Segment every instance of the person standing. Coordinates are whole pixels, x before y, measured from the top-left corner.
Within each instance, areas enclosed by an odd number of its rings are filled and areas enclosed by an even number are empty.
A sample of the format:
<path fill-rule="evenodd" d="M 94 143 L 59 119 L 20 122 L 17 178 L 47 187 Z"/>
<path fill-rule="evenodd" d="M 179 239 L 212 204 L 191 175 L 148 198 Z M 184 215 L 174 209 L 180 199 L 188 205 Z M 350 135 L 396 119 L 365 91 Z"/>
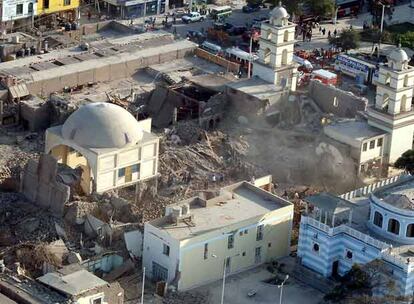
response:
<path fill-rule="evenodd" d="M 329 29 L 328 34 L 328 38 L 331 38 L 331 31 Z"/>

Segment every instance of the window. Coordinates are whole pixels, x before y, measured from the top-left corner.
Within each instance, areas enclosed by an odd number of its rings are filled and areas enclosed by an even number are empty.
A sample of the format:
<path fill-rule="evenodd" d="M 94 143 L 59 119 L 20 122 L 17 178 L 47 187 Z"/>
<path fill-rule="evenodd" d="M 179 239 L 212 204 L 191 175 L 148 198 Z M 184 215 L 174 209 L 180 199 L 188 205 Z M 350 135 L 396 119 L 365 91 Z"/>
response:
<path fill-rule="evenodd" d="M 289 38 L 289 33 L 287 29 L 284 33 L 284 37 L 283 41 L 286 42 L 288 42 Z"/>
<path fill-rule="evenodd" d="M 352 259 L 353 258 L 353 254 L 352 251 L 348 250 L 346 252 L 346 258 L 348 259 Z"/>
<path fill-rule="evenodd" d="M 268 244 L 268 248 L 270 248 L 272 244 L 269 242 Z"/>
<path fill-rule="evenodd" d="M 204 259 L 206 260 L 208 257 L 208 243 L 205 243 L 204 246 Z"/>
<path fill-rule="evenodd" d="M 121 178 L 125 176 L 125 168 L 122 168 L 118 170 L 118 178 Z"/>
<path fill-rule="evenodd" d="M 241 236 L 243 236 L 243 231 L 240 231 L 239 234 Z"/>
<path fill-rule="evenodd" d="M 64 0 L 64 6 L 69 6 L 71 4 L 71 0 Z"/>
<path fill-rule="evenodd" d="M 414 237 L 414 224 L 410 224 L 407 226 L 406 237 Z"/>
<path fill-rule="evenodd" d="M 228 238 L 228 249 L 230 249 L 234 248 L 234 235 L 229 235 Z"/>
<path fill-rule="evenodd" d="M 409 79 L 408 75 L 405 75 L 404 80 L 404 87 L 408 87 L 409 85 Z"/>
<path fill-rule="evenodd" d="M 136 164 L 131 166 L 132 173 L 136 173 L 139 172 L 140 166 L 139 164 Z"/>
<path fill-rule="evenodd" d="M 388 226 L 388 232 L 398 235 L 399 234 L 400 224 L 396 219 L 389 219 Z"/>
<path fill-rule="evenodd" d="M 363 146 L 363 150 L 364 152 L 367 151 L 367 143 L 364 143 Z"/>
<path fill-rule="evenodd" d="M 170 246 L 169 246 L 165 244 L 163 244 L 163 254 L 167 256 L 171 255 L 170 254 Z"/>
<path fill-rule="evenodd" d="M 374 216 L 374 225 L 378 226 L 378 227 L 382 228 L 383 222 L 383 218 L 382 214 L 377 211 L 375 211 Z"/>
<path fill-rule="evenodd" d="M 44 9 L 48 9 L 49 7 L 49 0 L 44 0 L 44 6 L 43 4 Z"/>
<path fill-rule="evenodd" d="M 377 147 L 381 147 L 383 144 L 383 138 L 379 138 L 377 141 Z"/>
<path fill-rule="evenodd" d="M 29 14 L 33 13 L 33 3 L 29 3 L 28 6 L 28 12 Z"/>
<path fill-rule="evenodd" d="M 102 297 L 98 298 L 92 300 L 92 304 L 102 304 Z"/>
<path fill-rule="evenodd" d="M 315 252 L 319 252 L 319 248 L 320 250 L 319 245 L 320 244 L 315 243 L 313 245 L 313 251 Z"/>
<path fill-rule="evenodd" d="M 257 225 L 257 231 L 256 240 L 259 241 L 263 239 L 263 225 L 259 225 L 258 227 Z"/>
<path fill-rule="evenodd" d="M 244 234 L 248 234 L 248 230 L 246 228 L 244 231 Z"/>
<path fill-rule="evenodd" d="M 22 15 L 23 13 L 23 4 L 17 4 L 16 7 L 16 15 Z"/>
<path fill-rule="evenodd" d="M 246 256 L 246 252 L 244 252 L 243 251 L 242 256 Z"/>
<path fill-rule="evenodd" d="M 375 140 L 371 140 L 373 141 L 370 141 L 369 145 L 369 149 L 374 149 L 375 147 Z"/>
<path fill-rule="evenodd" d="M 388 73 L 385 77 L 385 83 L 386 85 L 390 85 L 391 81 L 391 75 L 389 74 Z"/>
<path fill-rule="evenodd" d="M 282 52 L 282 65 L 286 65 L 288 62 L 288 53 L 286 49 L 285 48 Z"/>

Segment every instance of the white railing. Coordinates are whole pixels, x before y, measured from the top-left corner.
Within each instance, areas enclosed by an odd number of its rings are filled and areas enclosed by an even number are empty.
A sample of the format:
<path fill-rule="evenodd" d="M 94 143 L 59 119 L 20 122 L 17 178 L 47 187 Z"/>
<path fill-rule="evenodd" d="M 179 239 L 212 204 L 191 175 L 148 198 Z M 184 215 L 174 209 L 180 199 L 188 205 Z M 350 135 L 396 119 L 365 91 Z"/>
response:
<path fill-rule="evenodd" d="M 402 174 L 388 178 L 366 186 L 347 192 L 339 196 L 339 197 L 344 199 L 349 200 L 356 197 L 366 196 L 376 190 L 383 187 L 394 183 L 401 180 L 407 179 L 412 176 L 403 172 Z"/>
<path fill-rule="evenodd" d="M 333 236 L 341 233 L 345 233 L 367 244 L 377 248 L 384 249 L 390 246 L 386 243 L 373 238 L 368 235 L 346 225 L 342 225 L 332 228 L 312 218 L 302 215 L 301 223 L 308 224 L 316 228 L 325 232 L 330 236 Z"/>

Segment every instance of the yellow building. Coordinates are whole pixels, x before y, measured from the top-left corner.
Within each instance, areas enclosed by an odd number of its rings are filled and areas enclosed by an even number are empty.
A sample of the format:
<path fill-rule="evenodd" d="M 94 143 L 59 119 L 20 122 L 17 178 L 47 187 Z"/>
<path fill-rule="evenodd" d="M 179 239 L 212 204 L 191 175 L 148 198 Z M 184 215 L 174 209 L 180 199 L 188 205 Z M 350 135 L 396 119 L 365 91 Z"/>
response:
<path fill-rule="evenodd" d="M 60 16 L 65 17 L 71 20 L 75 20 L 77 16 L 77 11 L 80 4 L 80 0 L 38 0 L 37 5 L 37 15 L 40 16 L 46 14 L 58 13 Z"/>
<path fill-rule="evenodd" d="M 221 279 L 224 270 L 230 275 L 246 270 L 287 255 L 290 251 L 290 237 L 293 215 L 293 204 L 258 187 L 248 182 L 241 182 L 221 189 L 219 195 L 214 197 L 195 197 L 167 207 L 165 216 L 145 224 L 143 252 L 143 264 L 146 268 L 148 276 L 157 281 L 165 281 L 176 286 L 178 290 L 186 290 Z"/>

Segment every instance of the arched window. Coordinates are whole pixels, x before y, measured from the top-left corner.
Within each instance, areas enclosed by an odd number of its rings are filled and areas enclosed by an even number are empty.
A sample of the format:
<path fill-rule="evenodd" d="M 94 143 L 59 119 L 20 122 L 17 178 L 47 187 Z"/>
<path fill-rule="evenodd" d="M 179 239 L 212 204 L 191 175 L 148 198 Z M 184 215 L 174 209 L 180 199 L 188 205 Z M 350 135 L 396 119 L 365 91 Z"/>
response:
<path fill-rule="evenodd" d="M 267 34 L 267 39 L 270 40 L 271 40 L 272 36 L 272 33 L 269 29 L 269 32 Z"/>
<path fill-rule="evenodd" d="M 386 85 L 390 85 L 391 81 L 391 76 L 388 72 L 385 78 L 385 83 Z"/>
<path fill-rule="evenodd" d="M 287 29 L 284 33 L 284 37 L 283 41 L 286 42 L 288 42 L 289 38 L 289 33 Z"/>
<path fill-rule="evenodd" d="M 264 63 L 268 64 L 269 62 L 270 64 L 271 50 L 268 48 L 266 48 L 263 52 L 263 59 Z"/>
<path fill-rule="evenodd" d="M 383 218 L 382 214 L 377 211 L 375 211 L 374 215 L 374 219 L 373 221 L 374 225 L 378 226 L 378 227 L 382 228 L 383 224 Z"/>
<path fill-rule="evenodd" d="M 409 224 L 407 227 L 406 233 L 406 237 L 414 237 L 414 224 Z"/>
<path fill-rule="evenodd" d="M 386 94 L 383 94 L 383 98 L 382 109 L 386 111 L 388 110 L 388 106 L 389 100 L 390 99 L 388 94 L 384 93 Z"/>
<path fill-rule="evenodd" d="M 408 75 L 405 75 L 404 80 L 404 87 L 408 87 L 409 85 L 409 79 Z"/>
<path fill-rule="evenodd" d="M 28 4 L 28 13 L 31 14 L 33 13 L 33 3 L 32 2 Z"/>
<path fill-rule="evenodd" d="M 389 219 L 388 226 L 388 232 L 390 232 L 397 235 L 399 234 L 400 226 L 400 224 L 398 220 L 394 219 Z"/>
<path fill-rule="evenodd" d="M 287 51 L 285 48 L 282 53 L 282 65 L 286 65 L 287 63 Z"/>
<path fill-rule="evenodd" d="M 407 99 L 406 95 L 403 95 L 401 99 L 400 106 L 400 112 L 402 112 L 406 111 L 407 103 Z"/>

